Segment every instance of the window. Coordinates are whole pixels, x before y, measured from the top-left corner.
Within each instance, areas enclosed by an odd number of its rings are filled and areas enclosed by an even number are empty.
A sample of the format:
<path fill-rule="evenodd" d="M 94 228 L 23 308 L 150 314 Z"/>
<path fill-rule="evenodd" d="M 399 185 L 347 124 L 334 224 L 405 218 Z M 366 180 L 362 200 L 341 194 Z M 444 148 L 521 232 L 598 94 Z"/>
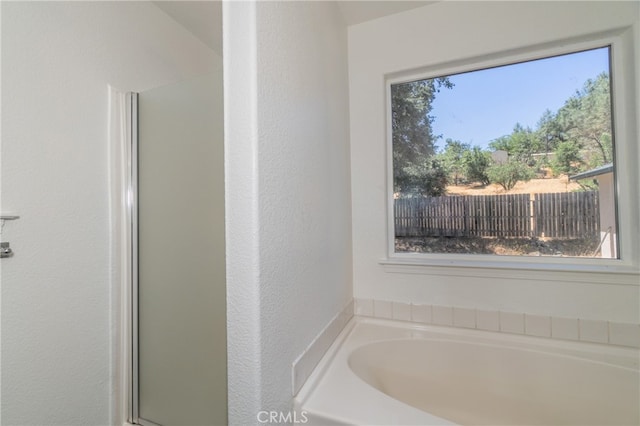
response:
<path fill-rule="evenodd" d="M 620 255 L 616 195 L 616 161 L 612 100 L 611 46 L 607 46 L 475 70 L 441 74 L 434 77 L 393 81 L 389 85 L 391 144 L 390 211 L 393 253 L 489 255 L 556 258 L 619 259 Z"/>

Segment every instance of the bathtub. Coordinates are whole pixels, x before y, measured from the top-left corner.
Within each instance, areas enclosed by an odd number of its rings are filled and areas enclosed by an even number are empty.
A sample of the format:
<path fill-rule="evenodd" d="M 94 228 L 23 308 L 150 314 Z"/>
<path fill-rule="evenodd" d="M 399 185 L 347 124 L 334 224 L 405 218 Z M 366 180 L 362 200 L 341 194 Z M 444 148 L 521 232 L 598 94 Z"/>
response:
<path fill-rule="evenodd" d="M 639 353 L 637 349 L 436 326 L 361 317 L 354 317 L 332 345 L 294 400 L 296 411 L 303 413 L 308 425 L 336 425 L 345 424 L 368 425 L 445 425 L 640 425 L 640 396 Z"/>

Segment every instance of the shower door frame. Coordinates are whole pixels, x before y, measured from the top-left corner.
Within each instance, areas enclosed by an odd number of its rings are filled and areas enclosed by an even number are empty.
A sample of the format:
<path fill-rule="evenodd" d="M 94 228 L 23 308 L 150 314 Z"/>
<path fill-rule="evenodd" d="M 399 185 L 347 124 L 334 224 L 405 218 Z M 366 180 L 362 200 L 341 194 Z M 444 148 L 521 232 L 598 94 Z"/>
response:
<path fill-rule="evenodd" d="M 141 418 L 139 413 L 139 286 L 138 253 L 139 242 L 138 237 L 138 144 L 139 140 L 138 129 L 138 93 L 130 91 L 127 95 L 127 107 L 129 115 L 128 138 L 129 144 L 127 151 L 127 186 L 126 190 L 127 196 L 127 219 L 130 237 L 128 246 L 130 261 L 129 276 L 127 290 L 130 302 L 127 307 L 127 320 L 130 339 L 125 345 L 130 358 L 128 359 L 127 402 L 127 420 L 132 424 L 146 426 L 161 426 L 149 420 Z"/>
<path fill-rule="evenodd" d="M 141 424 L 139 416 L 139 354 L 138 303 L 138 174 L 138 93 L 131 92 L 126 95 L 130 114 L 129 144 L 128 178 L 128 214 L 130 226 L 130 302 L 129 310 L 130 320 L 130 350 L 131 358 L 129 364 L 129 383 L 128 420 L 134 424 Z"/>

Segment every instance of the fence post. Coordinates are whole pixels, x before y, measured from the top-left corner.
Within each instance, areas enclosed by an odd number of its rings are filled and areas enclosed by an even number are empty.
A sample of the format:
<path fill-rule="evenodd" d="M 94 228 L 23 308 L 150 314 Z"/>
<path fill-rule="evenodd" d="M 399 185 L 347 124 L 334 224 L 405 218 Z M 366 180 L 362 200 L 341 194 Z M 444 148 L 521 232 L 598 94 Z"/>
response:
<path fill-rule="evenodd" d="M 535 200 L 535 195 L 532 193 L 533 194 L 529 194 L 530 214 L 530 233 L 532 238 L 533 238 L 537 235 L 536 222 Z"/>

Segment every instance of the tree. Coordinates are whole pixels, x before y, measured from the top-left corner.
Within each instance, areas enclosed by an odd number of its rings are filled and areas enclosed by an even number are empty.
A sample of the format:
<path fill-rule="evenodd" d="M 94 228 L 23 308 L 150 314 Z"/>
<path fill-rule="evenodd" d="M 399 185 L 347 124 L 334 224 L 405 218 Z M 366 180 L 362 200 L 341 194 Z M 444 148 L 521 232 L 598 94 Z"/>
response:
<path fill-rule="evenodd" d="M 416 163 L 405 166 L 398 175 L 398 182 L 394 183 L 399 187 L 402 188 L 401 195 L 410 197 L 415 196 L 440 196 L 445 195 L 448 181 L 445 169 L 441 162 L 433 157 L 428 159 L 423 163 Z"/>
<path fill-rule="evenodd" d="M 604 165 L 613 161 L 613 147 L 612 143 L 610 85 L 609 77 L 606 73 L 602 73 L 594 80 L 590 79 L 585 82 L 582 89 L 578 91 L 564 103 L 558 112 L 557 119 L 566 136 L 565 140 L 571 140 L 582 149 L 583 164 L 593 167 Z"/>
<path fill-rule="evenodd" d="M 572 174 L 578 171 L 582 162 L 580 155 L 580 146 L 574 141 L 564 141 L 559 143 L 554 153 L 555 153 L 551 163 L 551 167 L 555 175 L 562 174 Z"/>
<path fill-rule="evenodd" d="M 440 169 L 432 169 L 436 164 L 431 160 L 435 153 L 435 143 L 438 137 L 433 132 L 431 124 L 435 118 L 429 115 L 435 95 L 442 87 L 449 88 L 454 87 L 447 78 L 439 78 L 391 85 L 393 164 L 394 190 L 401 193 L 425 192 L 414 186 L 423 181 L 427 188 L 439 188 L 439 182 L 430 183 L 429 179 L 440 179 Z"/>
<path fill-rule="evenodd" d="M 539 152 L 541 147 L 540 141 L 536 134 L 529 127 L 525 128 L 517 122 L 511 134 L 498 138 L 488 144 L 493 150 L 503 150 L 507 152 L 510 158 L 523 162 L 531 166 L 535 164 L 533 154 Z"/>
<path fill-rule="evenodd" d="M 566 135 L 556 114 L 552 113 L 549 109 L 546 109 L 536 125 L 536 136 L 539 141 L 539 145 L 541 149 L 541 152 L 548 153 L 553 152 L 559 143 L 566 140 Z"/>
<path fill-rule="evenodd" d="M 463 160 L 464 174 L 468 180 L 474 182 L 479 182 L 484 185 L 491 183 L 486 172 L 491 164 L 491 156 L 489 152 L 483 150 L 477 146 L 474 147 L 464 152 L 462 162 Z"/>
<path fill-rule="evenodd" d="M 594 79 L 587 80 L 581 89 L 567 99 L 561 108 L 555 114 L 548 109 L 544 111 L 534 130 L 516 124 L 511 134 L 498 138 L 489 144 L 493 149 L 507 151 L 511 160 L 519 161 L 529 166 L 550 167 L 555 174 L 565 173 L 569 174 L 603 165 L 613 161 L 613 148 L 611 128 L 610 87 L 609 77 L 606 73 L 602 73 Z M 546 156 L 535 161 L 533 154 L 554 152 L 554 158 L 550 159 Z"/>
<path fill-rule="evenodd" d="M 498 184 L 506 191 L 510 190 L 515 186 L 518 181 L 527 181 L 534 177 L 534 173 L 528 166 L 517 160 L 511 160 L 501 164 L 494 164 L 487 169 L 487 174 L 491 182 Z"/>
<path fill-rule="evenodd" d="M 443 152 L 438 155 L 448 175 L 450 180 L 452 180 L 455 185 L 459 185 L 459 180 L 462 174 L 464 174 L 465 169 L 465 165 L 463 161 L 464 154 L 470 149 L 470 145 L 456 140 L 447 139 Z"/>

